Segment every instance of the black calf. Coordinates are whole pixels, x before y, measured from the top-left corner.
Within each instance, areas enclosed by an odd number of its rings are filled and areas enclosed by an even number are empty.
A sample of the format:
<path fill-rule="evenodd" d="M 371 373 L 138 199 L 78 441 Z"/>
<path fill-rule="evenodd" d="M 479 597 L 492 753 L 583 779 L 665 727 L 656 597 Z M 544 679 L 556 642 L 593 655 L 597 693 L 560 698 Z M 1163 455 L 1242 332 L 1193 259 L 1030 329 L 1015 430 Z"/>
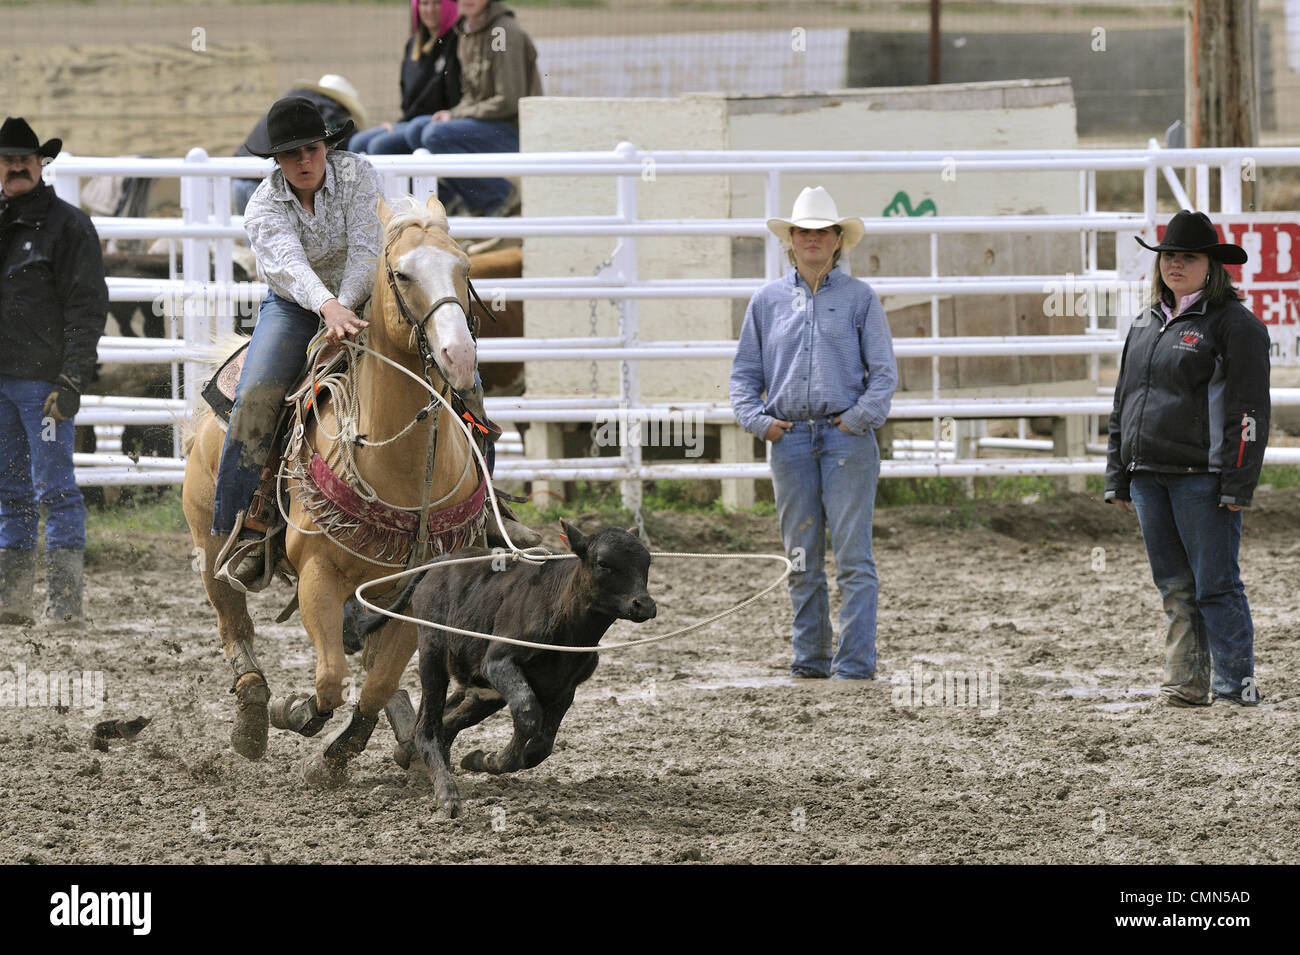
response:
<path fill-rule="evenodd" d="M 654 617 L 658 609 L 646 589 L 650 555 L 638 538 L 622 530 L 604 529 L 587 538 L 566 522 L 563 527 L 576 560 L 552 560 L 536 565 L 501 559 L 449 566 L 418 575 L 391 610 L 402 612 L 409 602 L 414 616 L 465 629 L 539 643 L 566 646 L 595 646 L 616 618 L 640 622 Z M 430 773 L 441 805 L 453 817 L 459 809 L 459 794 L 450 770 L 450 746 L 458 733 L 508 704 L 514 724 L 513 738 L 505 749 L 491 755 L 476 750 L 462 759 L 462 768 L 498 774 L 535 766 L 550 755 L 561 720 L 572 703 L 577 685 L 589 678 L 598 664 L 596 653 L 558 653 L 498 643 L 423 626 L 419 628 L 419 668 L 423 692 L 414 741 Z M 375 630 L 389 619 L 377 614 L 362 622 L 362 636 Z M 442 559 L 492 554 L 483 548 L 470 548 Z M 449 699 L 447 693 L 452 680 L 459 686 Z"/>

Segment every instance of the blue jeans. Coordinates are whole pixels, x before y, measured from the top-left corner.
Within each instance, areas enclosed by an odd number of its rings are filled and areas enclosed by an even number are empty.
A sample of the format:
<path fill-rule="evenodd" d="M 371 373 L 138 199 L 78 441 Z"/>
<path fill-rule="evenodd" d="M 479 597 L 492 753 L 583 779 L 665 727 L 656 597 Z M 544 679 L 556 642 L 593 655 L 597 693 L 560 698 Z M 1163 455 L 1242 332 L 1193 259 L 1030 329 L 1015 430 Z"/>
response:
<path fill-rule="evenodd" d="M 407 124 L 407 140 L 413 150 L 421 145 L 435 155 L 451 153 L 488 153 L 517 152 L 519 148 L 518 128 L 507 122 L 463 118 L 434 123 L 423 117 Z M 439 182 L 439 194 L 442 199 L 445 190 L 460 197 L 472 212 L 480 214 L 492 211 L 506 199 L 510 192 L 510 183 L 504 178 L 478 179 L 450 178 Z"/>
<path fill-rule="evenodd" d="M 74 421 L 55 422 L 42 416 L 43 403 L 56 386 L 51 382 L 0 375 L 0 548 L 22 551 L 36 550 L 40 506 L 46 507 L 45 549 L 84 549 L 86 510 L 83 497 L 75 482 L 73 459 Z"/>
<path fill-rule="evenodd" d="M 395 123 L 392 132 L 380 126 L 356 133 L 351 140 L 351 151 L 375 155 L 396 154 L 408 154 L 414 151 L 408 140 L 408 134 L 414 126 L 421 128 L 431 120 L 427 114 L 414 120 Z"/>
<path fill-rule="evenodd" d="M 1135 473 L 1129 490 L 1137 512 L 1155 584 L 1162 596 L 1167 620 L 1165 673 L 1160 693 L 1193 703 L 1207 703 L 1211 688 L 1215 697 L 1253 703 L 1259 700 L 1253 670 L 1253 626 L 1237 563 L 1243 515 L 1219 506 L 1219 474 L 1172 474 L 1140 471 Z"/>
<path fill-rule="evenodd" d="M 250 179 L 236 178 L 231 180 L 231 193 L 233 214 L 244 215 L 249 200 L 263 180 L 257 179 Z"/>
<path fill-rule="evenodd" d="M 825 420 L 797 422 L 771 449 L 771 464 L 779 523 L 787 555 L 797 566 L 787 582 L 794 615 L 792 672 L 798 676 L 832 676 L 844 679 L 872 679 L 877 669 L 876 632 L 878 580 L 872 552 L 872 516 L 881 460 L 874 433 L 851 436 Z M 827 527 L 837 564 L 837 583 L 842 600 L 839 644 L 832 660 L 832 628 L 824 560 Z"/>
<path fill-rule="evenodd" d="M 238 511 L 248 508 L 270 453 L 276 425 L 287 393 L 300 376 L 306 362 L 307 345 L 319 330 L 321 321 L 318 315 L 270 292 L 262 303 L 235 394 L 230 424 L 224 441 L 215 494 L 212 533 L 222 536 L 231 534 Z"/>

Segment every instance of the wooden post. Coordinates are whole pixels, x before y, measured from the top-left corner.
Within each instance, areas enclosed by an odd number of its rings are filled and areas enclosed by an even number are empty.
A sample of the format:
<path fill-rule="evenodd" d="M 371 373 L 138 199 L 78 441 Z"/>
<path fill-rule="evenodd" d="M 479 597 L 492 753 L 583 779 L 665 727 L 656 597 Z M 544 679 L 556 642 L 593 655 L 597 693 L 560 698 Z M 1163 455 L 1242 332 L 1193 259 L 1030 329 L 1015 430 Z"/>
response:
<path fill-rule="evenodd" d="M 563 428 L 560 424 L 545 422 L 532 422 L 524 433 L 525 458 L 531 460 L 552 460 L 564 457 L 564 445 Z M 547 494 L 554 494 L 558 500 L 563 501 L 565 493 L 564 481 L 557 482 L 538 480 L 532 482 L 531 488 L 535 501 L 540 508 L 546 508 L 556 500 L 546 500 Z M 593 467 L 598 465 L 599 459 L 593 459 Z"/>
<path fill-rule="evenodd" d="M 1085 417 L 1074 415 L 1053 418 L 1053 456 L 1080 459 L 1086 456 L 1087 431 Z M 1086 489 L 1086 476 L 1073 474 L 1053 479 L 1057 492 L 1083 493 Z"/>
<path fill-rule="evenodd" d="M 1253 147 L 1258 145 L 1259 113 L 1258 0 L 1187 0 L 1187 27 L 1185 33 L 1185 107 L 1189 148 L 1232 147 Z M 1242 209 L 1255 209 L 1254 181 L 1243 182 Z"/>
<path fill-rule="evenodd" d="M 725 463 L 751 463 L 755 461 L 754 448 L 755 439 L 752 435 L 735 425 L 722 425 L 719 430 L 721 461 Z M 755 504 L 755 481 L 751 479 L 722 479 L 720 483 L 723 504 L 728 508 L 749 508 Z"/>

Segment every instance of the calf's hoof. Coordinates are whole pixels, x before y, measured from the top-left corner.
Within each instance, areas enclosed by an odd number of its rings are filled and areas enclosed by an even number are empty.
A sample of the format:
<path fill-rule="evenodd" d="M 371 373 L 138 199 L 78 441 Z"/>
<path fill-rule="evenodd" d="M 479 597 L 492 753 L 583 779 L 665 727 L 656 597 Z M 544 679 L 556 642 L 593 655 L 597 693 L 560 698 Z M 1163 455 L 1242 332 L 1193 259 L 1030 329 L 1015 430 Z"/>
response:
<path fill-rule="evenodd" d="M 474 750 L 466 755 L 461 762 L 461 768 L 470 771 L 492 773 L 496 773 L 496 770 L 491 765 L 489 757 L 481 750 Z"/>
<path fill-rule="evenodd" d="M 459 814 L 461 803 L 458 792 L 454 791 L 438 796 L 441 810 L 449 819 L 455 818 Z"/>
<path fill-rule="evenodd" d="M 264 682 L 258 681 L 237 689 L 236 714 L 231 733 L 231 744 L 235 752 L 249 760 L 257 760 L 263 757 L 267 749 L 268 733 L 268 713 L 269 689 Z"/>
<path fill-rule="evenodd" d="M 313 787 L 323 789 L 335 788 L 346 782 L 348 777 L 348 764 L 346 760 L 329 760 L 322 753 L 305 760 L 300 768 L 300 775 L 304 782 Z"/>
<path fill-rule="evenodd" d="M 412 764 L 421 764 L 422 760 L 413 742 L 409 740 L 396 743 L 391 752 L 392 759 L 405 771 L 410 768 Z"/>

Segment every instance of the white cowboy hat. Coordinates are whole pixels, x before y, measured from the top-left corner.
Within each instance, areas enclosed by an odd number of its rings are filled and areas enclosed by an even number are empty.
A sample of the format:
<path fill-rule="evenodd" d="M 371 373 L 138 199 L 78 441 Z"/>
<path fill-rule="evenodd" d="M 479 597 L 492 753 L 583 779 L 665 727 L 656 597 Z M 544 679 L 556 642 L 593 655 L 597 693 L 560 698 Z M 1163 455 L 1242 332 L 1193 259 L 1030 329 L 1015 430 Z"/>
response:
<path fill-rule="evenodd" d="M 337 74 L 327 74 L 320 77 L 319 82 L 301 81 L 294 84 L 296 88 L 311 89 L 326 94 L 342 105 L 352 117 L 358 129 L 367 128 L 365 109 L 361 106 L 358 90 L 344 77 Z"/>
<path fill-rule="evenodd" d="M 859 242 L 865 234 L 865 225 L 859 217 L 840 218 L 833 198 L 823 187 L 805 187 L 795 201 L 790 219 L 773 218 L 767 220 L 766 224 L 770 231 L 787 244 L 791 242 L 790 234 L 792 227 L 816 229 L 837 225 L 843 230 L 843 248 L 846 252 Z"/>

